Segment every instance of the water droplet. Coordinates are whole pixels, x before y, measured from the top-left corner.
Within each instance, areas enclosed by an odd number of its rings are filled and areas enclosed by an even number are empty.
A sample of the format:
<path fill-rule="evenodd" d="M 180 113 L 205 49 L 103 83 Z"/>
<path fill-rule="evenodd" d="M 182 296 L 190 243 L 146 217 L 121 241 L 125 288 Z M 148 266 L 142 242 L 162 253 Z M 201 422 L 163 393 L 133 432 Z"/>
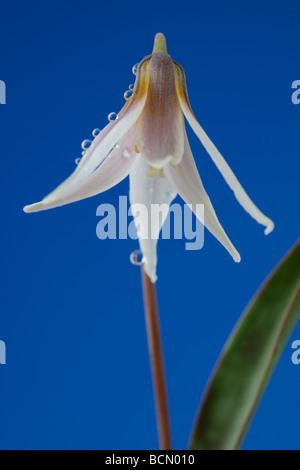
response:
<path fill-rule="evenodd" d="M 126 101 L 127 100 L 131 98 L 133 94 L 133 91 L 132 90 L 128 90 L 124 93 L 124 97 Z"/>
<path fill-rule="evenodd" d="M 86 151 L 82 151 L 81 155 L 82 154 L 83 157 L 86 153 Z"/>
<path fill-rule="evenodd" d="M 139 67 L 139 63 L 138 63 L 134 65 L 132 69 L 132 73 L 135 75 L 137 75 L 138 67 Z"/>
<path fill-rule="evenodd" d="M 134 85 L 132 84 L 130 85 L 129 86 L 129 90 L 133 91 L 134 87 Z"/>
<path fill-rule="evenodd" d="M 113 112 L 108 115 L 108 119 L 109 121 L 113 121 L 117 119 L 118 117 L 117 113 Z"/>
<path fill-rule="evenodd" d="M 101 130 L 97 128 L 95 129 L 94 129 L 92 133 L 93 137 L 97 137 L 101 132 Z"/>
<path fill-rule="evenodd" d="M 132 252 L 130 256 L 130 260 L 133 265 L 142 265 L 143 263 L 143 255 L 141 251 L 139 250 L 135 250 L 137 251 Z"/>
<path fill-rule="evenodd" d="M 76 158 L 75 161 L 76 165 L 78 165 L 80 163 L 81 159 L 82 158 Z"/>
<path fill-rule="evenodd" d="M 92 141 L 87 139 L 83 141 L 81 145 L 81 146 L 83 150 L 87 150 L 92 145 Z"/>
<path fill-rule="evenodd" d="M 125 148 L 122 154 L 123 157 L 127 159 L 129 159 L 131 157 L 131 153 L 130 153 L 129 149 Z"/>

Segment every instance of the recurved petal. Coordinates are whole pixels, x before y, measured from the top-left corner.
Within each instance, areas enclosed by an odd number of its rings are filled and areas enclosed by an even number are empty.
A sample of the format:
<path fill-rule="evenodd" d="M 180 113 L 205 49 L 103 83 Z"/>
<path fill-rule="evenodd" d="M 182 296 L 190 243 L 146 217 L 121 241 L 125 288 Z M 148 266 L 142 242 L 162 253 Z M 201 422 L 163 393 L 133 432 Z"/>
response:
<path fill-rule="evenodd" d="M 226 249 L 231 255 L 236 262 L 240 262 L 240 256 L 226 234 L 217 217 L 210 200 L 204 188 L 195 163 L 186 134 L 185 135 L 185 151 L 181 162 L 176 167 L 169 163 L 165 168 L 165 173 L 167 177 L 174 185 L 178 193 L 186 203 L 191 205 L 193 211 L 203 225 L 205 225 L 208 229 Z M 200 214 L 196 212 L 196 204 L 204 204 L 204 221 L 199 218 Z"/>
<path fill-rule="evenodd" d="M 263 232 L 267 235 L 274 229 L 274 225 L 273 221 L 264 215 L 256 206 L 249 197 L 241 185 L 231 169 L 221 154 L 209 138 L 193 114 L 188 98 L 184 72 L 179 64 L 175 64 L 175 76 L 178 98 L 183 112 L 187 120 L 209 154 L 227 183 L 234 193 L 236 198 L 246 212 L 256 220 L 260 224 L 266 227 L 265 232 Z"/>
<path fill-rule="evenodd" d="M 149 82 L 146 103 L 138 122 L 137 146 L 143 155 L 152 166 L 156 168 L 161 168 L 168 162 L 178 163 L 182 158 L 184 146 L 184 120 L 182 111 L 177 96 L 174 77 L 174 65 L 170 56 L 158 48 L 158 52 L 153 52 L 149 66 Z"/>
<path fill-rule="evenodd" d="M 114 186 L 124 179 L 129 173 L 131 167 L 137 156 L 135 149 L 136 127 L 135 123 L 120 142 L 100 166 L 92 175 L 80 185 L 75 192 L 68 196 L 62 197 L 58 194 L 56 198 L 51 197 L 47 197 L 38 203 L 27 206 L 24 209 L 25 212 L 35 212 L 49 209 L 67 204 L 87 198 L 103 192 Z"/>
<path fill-rule="evenodd" d="M 145 272 L 154 283 L 157 279 L 156 273 L 157 257 L 156 247 L 161 228 L 167 217 L 169 210 L 169 206 L 176 195 L 176 191 L 172 183 L 164 176 L 162 171 L 153 170 L 141 154 L 139 155 L 130 172 L 130 199 L 132 212 L 139 237 L 140 248 L 143 254 L 143 259 Z M 157 217 L 159 210 L 161 215 Z"/>
<path fill-rule="evenodd" d="M 58 203 L 56 202 L 72 200 L 73 196 L 77 200 L 75 195 L 101 164 L 115 146 L 125 135 L 136 122 L 142 111 L 146 100 L 148 83 L 148 75 L 149 59 L 145 58 L 140 65 L 134 94 L 130 100 L 128 101 L 119 114 L 116 120 L 109 123 L 99 135 L 97 136 L 72 175 L 68 178 L 43 200 L 43 208 L 46 209 L 45 205 L 47 204 L 49 208 L 59 206 L 68 202 L 64 202 Z M 25 206 L 25 212 L 42 210 L 42 206 L 39 202 L 38 205 Z"/>

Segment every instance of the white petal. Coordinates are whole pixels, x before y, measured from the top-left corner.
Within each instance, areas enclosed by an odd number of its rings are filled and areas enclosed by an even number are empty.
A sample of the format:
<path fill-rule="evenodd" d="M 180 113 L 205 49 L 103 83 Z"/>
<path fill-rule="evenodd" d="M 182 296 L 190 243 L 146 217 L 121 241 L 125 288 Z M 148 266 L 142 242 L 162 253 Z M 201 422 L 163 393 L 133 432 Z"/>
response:
<path fill-rule="evenodd" d="M 220 223 L 217 217 L 210 200 L 204 188 L 197 169 L 189 144 L 187 137 L 185 133 L 185 152 L 181 162 L 176 166 L 169 164 L 165 167 L 165 173 L 167 177 L 174 185 L 179 194 L 186 203 L 192 205 L 192 209 L 197 217 L 196 204 L 204 204 L 204 220 L 200 220 L 228 251 L 236 262 L 240 262 L 240 255 L 230 241 Z"/>
<path fill-rule="evenodd" d="M 46 203 L 50 207 L 54 207 L 66 203 L 57 204 L 58 201 L 66 201 L 75 194 L 104 160 L 115 146 L 135 123 L 142 111 L 147 97 L 148 73 L 149 59 L 145 58 L 140 66 L 133 96 L 125 105 L 119 114 L 118 119 L 109 123 L 105 128 L 95 139 L 92 145 L 87 151 L 73 174 L 68 178 L 42 201 L 44 206 Z M 43 204 L 39 203 L 37 205 L 27 206 L 24 208 L 25 212 L 36 211 L 41 210 Z"/>
<path fill-rule="evenodd" d="M 145 159 L 155 168 L 162 168 L 168 162 L 177 163 L 181 160 L 184 149 L 184 117 L 178 99 L 175 85 L 174 72 L 174 65 L 170 56 L 164 52 L 155 52 L 152 56 L 149 67 L 149 84 L 147 94 L 147 99 L 142 113 L 138 121 L 138 125 L 137 146 Z"/>
<path fill-rule="evenodd" d="M 134 205 L 143 205 L 144 210 L 135 218 L 135 222 L 140 235 L 139 240 L 141 250 L 143 254 L 144 267 L 145 271 L 153 283 L 157 278 L 156 273 L 157 257 L 156 248 L 159 235 L 162 226 L 165 221 L 169 211 L 169 206 L 176 195 L 176 191 L 173 185 L 166 177 L 158 176 L 153 176 L 150 166 L 143 156 L 139 155 L 130 172 L 130 200 L 133 212 Z M 162 218 L 151 217 L 151 207 L 155 204 L 162 205 Z"/>
<path fill-rule="evenodd" d="M 231 169 L 223 157 L 207 135 L 196 119 L 192 111 L 189 103 L 186 89 L 184 73 L 182 69 L 177 65 L 176 68 L 176 79 L 179 101 L 183 112 L 187 120 L 209 154 L 229 186 L 233 191 L 237 200 L 245 210 L 251 216 L 260 224 L 264 225 L 266 228 L 264 233 L 267 235 L 274 229 L 274 225 L 273 221 L 264 215 L 251 200 L 239 182 Z"/>
<path fill-rule="evenodd" d="M 135 123 L 120 142 L 118 148 L 117 146 L 94 173 L 77 188 L 77 190 L 70 195 L 62 198 L 58 192 L 56 199 L 52 197 L 47 197 L 39 203 L 33 204 L 24 208 L 24 212 L 35 212 L 60 206 L 99 194 L 109 189 L 117 184 L 125 178 L 129 173 L 131 167 L 137 156 L 137 155 L 134 149 L 136 134 L 136 126 Z"/>

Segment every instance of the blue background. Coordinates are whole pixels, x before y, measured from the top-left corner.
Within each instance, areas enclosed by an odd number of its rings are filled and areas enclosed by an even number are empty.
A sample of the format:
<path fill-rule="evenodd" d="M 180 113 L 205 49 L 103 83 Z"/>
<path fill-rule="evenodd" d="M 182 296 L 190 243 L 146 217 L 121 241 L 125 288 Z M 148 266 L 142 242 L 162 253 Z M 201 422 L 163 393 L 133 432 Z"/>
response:
<path fill-rule="evenodd" d="M 174 446 L 179 450 L 185 448 L 203 389 L 225 341 L 247 303 L 266 276 L 299 236 L 298 195 L 299 191 L 300 107 L 291 103 L 291 83 L 299 78 L 299 23 L 300 5 L 298 1 L 163 1 L 142 2 L 60 1 L 1 1 L 1 43 L 0 78 L 7 84 L 7 104 L 0 107 L 1 197 L 2 224 L 1 235 L 1 299 L 0 338 L 7 344 L 7 366 L 0 366 L 0 447 L 6 449 L 56 448 L 153 449 L 158 445 L 140 285 L 140 270 L 129 263 L 129 253 L 138 247 L 133 240 L 99 240 L 96 236 L 96 208 L 101 202 L 117 204 L 119 195 L 128 194 L 128 179 L 108 192 L 91 199 L 47 212 L 29 215 L 22 213 L 23 205 L 38 201 L 73 171 L 82 140 L 90 137 L 93 128 L 105 126 L 108 114 L 121 108 L 125 91 L 133 81 L 132 66 L 151 52 L 154 34 L 161 31 L 167 36 L 169 54 L 185 68 L 191 104 L 201 124 L 222 152 L 249 194 L 262 210 L 275 221 L 275 231 L 269 236 L 244 212 L 196 137 L 189 133 L 192 147 L 201 176 L 223 226 L 242 256 L 242 263 L 236 265 L 220 244 L 206 231 L 204 250 L 185 252 L 183 240 L 159 241 L 158 294 L 169 394 Z M 298 324 L 274 374 L 244 444 L 245 449 L 299 449 L 299 419 L 300 368 L 291 363 L 291 341 L 300 338 L 300 328 Z"/>

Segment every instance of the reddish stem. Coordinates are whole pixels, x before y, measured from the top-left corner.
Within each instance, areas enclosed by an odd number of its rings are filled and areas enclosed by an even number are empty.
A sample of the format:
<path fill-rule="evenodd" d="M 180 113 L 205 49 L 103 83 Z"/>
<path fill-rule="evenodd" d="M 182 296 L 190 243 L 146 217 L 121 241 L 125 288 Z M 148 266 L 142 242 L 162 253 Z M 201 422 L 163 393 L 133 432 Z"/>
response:
<path fill-rule="evenodd" d="M 141 269 L 145 316 L 146 322 L 148 342 L 149 353 L 151 365 L 152 375 L 156 407 L 156 415 L 159 438 L 160 446 L 161 450 L 171 450 L 171 440 L 169 420 L 168 406 L 164 368 L 163 355 L 160 334 L 160 329 L 157 304 L 155 284 L 152 283 L 150 279 L 144 271 L 143 266 Z"/>

